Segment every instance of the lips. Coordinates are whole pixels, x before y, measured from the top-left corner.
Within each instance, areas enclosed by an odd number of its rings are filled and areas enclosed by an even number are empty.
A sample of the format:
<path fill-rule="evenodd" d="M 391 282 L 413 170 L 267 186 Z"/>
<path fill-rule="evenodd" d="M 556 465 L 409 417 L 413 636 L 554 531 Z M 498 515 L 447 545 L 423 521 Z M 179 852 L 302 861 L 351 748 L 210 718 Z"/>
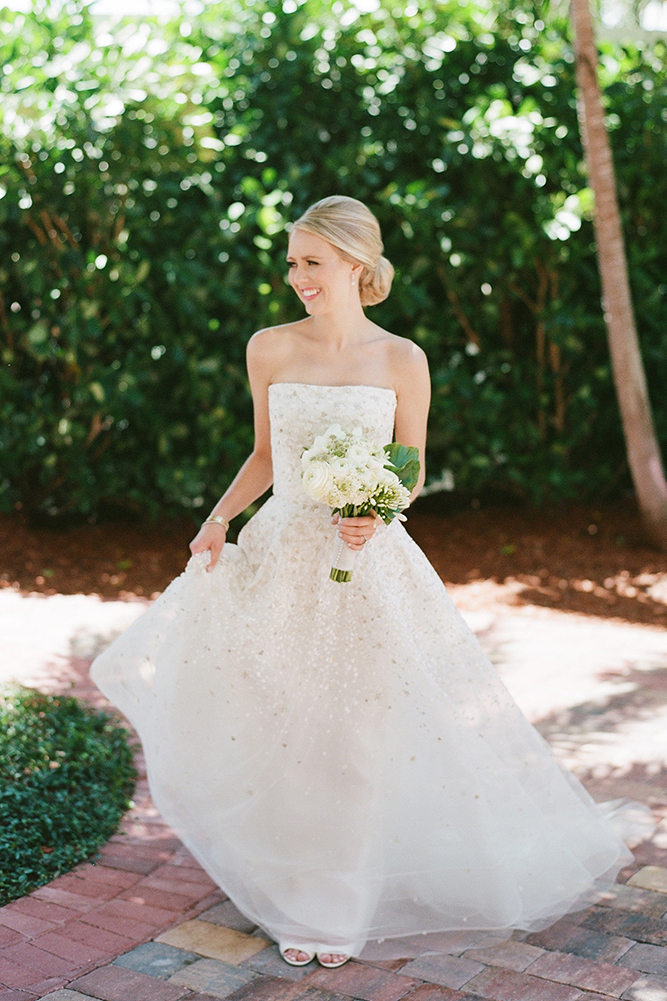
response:
<path fill-rule="evenodd" d="M 310 301 L 316 297 L 319 294 L 320 290 L 316 288 L 308 288 L 300 290 L 300 294 L 305 301 Z"/>

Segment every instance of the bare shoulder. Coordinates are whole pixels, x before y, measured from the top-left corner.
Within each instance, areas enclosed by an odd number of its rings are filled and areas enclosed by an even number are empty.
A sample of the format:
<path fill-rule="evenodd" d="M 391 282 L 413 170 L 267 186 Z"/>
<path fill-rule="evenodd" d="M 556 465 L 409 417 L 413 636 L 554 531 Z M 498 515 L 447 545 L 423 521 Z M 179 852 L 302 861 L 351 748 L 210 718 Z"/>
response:
<path fill-rule="evenodd" d="M 263 328 L 257 331 L 251 336 L 248 342 L 248 351 L 256 357 L 265 353 L 271 353 L 281 348 L 295 336 L 298 323 L 289 323 Z"/>
<path fill-rule="evenodd" d="M 273 326 L 260 329 L 253 334 L 247 343 L 247 359 L 249 365 L 272 369 L 278 365 L 289 353 L 298 335 L 299 322 Z"/>
<path fill-rule="evenodd" d="M 401 365 L 406 364 L 410 364 L 422 367 L 428 364 L 426 355 L 422 348 L 411 339 L 393 334 L 388 334 L 388 348 L 391 358 Z"/>
<path fill-rule="evenodd" d="M 422 382 L 429 379 L 429 372 L 427 356 L 420 346 L 409 338 L 403 337 L 383 331 L 386 336 L 385 348 L 387 361 L 397 386 L 406 383 Z"/>

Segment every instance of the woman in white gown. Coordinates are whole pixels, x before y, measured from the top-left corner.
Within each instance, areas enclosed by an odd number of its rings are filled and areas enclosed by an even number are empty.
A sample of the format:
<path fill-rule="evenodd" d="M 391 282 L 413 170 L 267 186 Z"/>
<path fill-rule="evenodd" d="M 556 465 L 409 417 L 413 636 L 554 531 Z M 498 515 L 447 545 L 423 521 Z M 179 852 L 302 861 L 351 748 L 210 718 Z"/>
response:
<path fill-rule="evenodd" d="M 306 496 L 300 482 L 300 452 L 333 423 L 362 431 L 382 445 L 395 440 L 418 447 L 423 461 L 430 390 L 426 358 L 414 343 L 380 329 L 362 309 L 387 297 L 394 271 L 382 253 L 379 225 L 367 208 L 354 199 L 335 196 L 313 205 L 291 230 L 288 259 L 290 281 L 308 315 L 299 322 L 259 331 L 248 344 L 248 369 L 255 414 L 255 449 L 194 540 L 188 567 L 147 611 L 93 663 L 92 678 L 133 724 L 143 740 L 153 801 L 196 858 L 241 910 L 279 943 L 285 960 L 299 965 L 316 955 L 324 965 L 337 965 L 377 940 L 393 940 L 385 955 L 408 956 L 436 941 L 438 933 L 461 929 L 538 929 L 588 902 L 632 856 L 582 786 L 554 760 L 547 745 L 518 710 L 428 561 L 397 520 L 387 527 L 366 516 L 333 524 L 329 509 Z M 334 532 L 359 553 L 351 583 L 328 579 Z M 238 544 L 225 543 L 227 524 L 273 484 L 273 495 L 239 533 Z"/>

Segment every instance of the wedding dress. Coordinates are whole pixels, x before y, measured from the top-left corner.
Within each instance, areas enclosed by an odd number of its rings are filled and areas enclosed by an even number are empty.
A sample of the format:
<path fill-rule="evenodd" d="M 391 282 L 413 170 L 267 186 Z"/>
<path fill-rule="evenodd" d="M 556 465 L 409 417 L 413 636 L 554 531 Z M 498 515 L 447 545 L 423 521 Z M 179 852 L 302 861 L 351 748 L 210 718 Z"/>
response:
<path fill-rule="evenodd" d="M 433 934 L 462 929 L 539 929 L 590 900 L 632 856 L 580 783 L 556 762 L 545 742 L 522 715 L 451 600 L 434 569 L 398 521 L 380 528 L 357 558 L 351 583 L 329 580 L 333 534 L 329 509 L 307 498 L 300 484 L 300 453 L 333 423 L 356 428 L 383 445 L 392 440 L 396 400 L 393 390 L 367 386 L 327 386 L 279 382 L 269 388 L 274 494 L 240 531 L 237 545 L 227 543 L 216 569 L 207 573 L 208 553 L 195 556 L 155 603 L 93 663 L 92 678 L 139 732 L 145 750 L 150 787 L 156 805 L 203 867 L 244 913 L 276 940 L 347 947 L 357 956 L 366 943 L 392 939 L 393 956 L 414 955 L 414 942 L 435 942 Z"/>

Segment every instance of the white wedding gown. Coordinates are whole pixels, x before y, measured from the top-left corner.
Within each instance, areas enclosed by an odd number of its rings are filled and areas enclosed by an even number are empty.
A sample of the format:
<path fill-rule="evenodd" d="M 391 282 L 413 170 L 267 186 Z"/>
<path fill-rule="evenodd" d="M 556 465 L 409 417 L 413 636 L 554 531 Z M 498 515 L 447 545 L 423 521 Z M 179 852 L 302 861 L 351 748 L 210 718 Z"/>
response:
<path fill-rule="evenodd" d="M 228 543 L 214 572 L 207 573 L 208 553 L 194 557 L 155 603 L 93 663 L 92 679 L 138 730 L 144 745 L 151 791 L 156 805 L 203 867 L 245 914 L 278 941 L 348 946 L 358 955 L 366 942 L 393 938 L 393 956 L 414 954 L 414 936 L 460 929 L 538 929 L 585 903 L 632 858 L 624 843 L 577 780 L 561 768 L 542 739 L 518 709 L 448 595 L 434 569 L 398 521 L 380 529 L 358 557 L 350 584 L 329 580 L 333 534 L 329 509 L 305 496 L 299 480 L 301 451 L 333 423 L 355 427 L 382 444 L 392 441 L 396 400 L 392 390 L 365 386 L 328 386 L 280 383 L 269 390 L 274 494 L 241 531 L 236 545 Z"/>

